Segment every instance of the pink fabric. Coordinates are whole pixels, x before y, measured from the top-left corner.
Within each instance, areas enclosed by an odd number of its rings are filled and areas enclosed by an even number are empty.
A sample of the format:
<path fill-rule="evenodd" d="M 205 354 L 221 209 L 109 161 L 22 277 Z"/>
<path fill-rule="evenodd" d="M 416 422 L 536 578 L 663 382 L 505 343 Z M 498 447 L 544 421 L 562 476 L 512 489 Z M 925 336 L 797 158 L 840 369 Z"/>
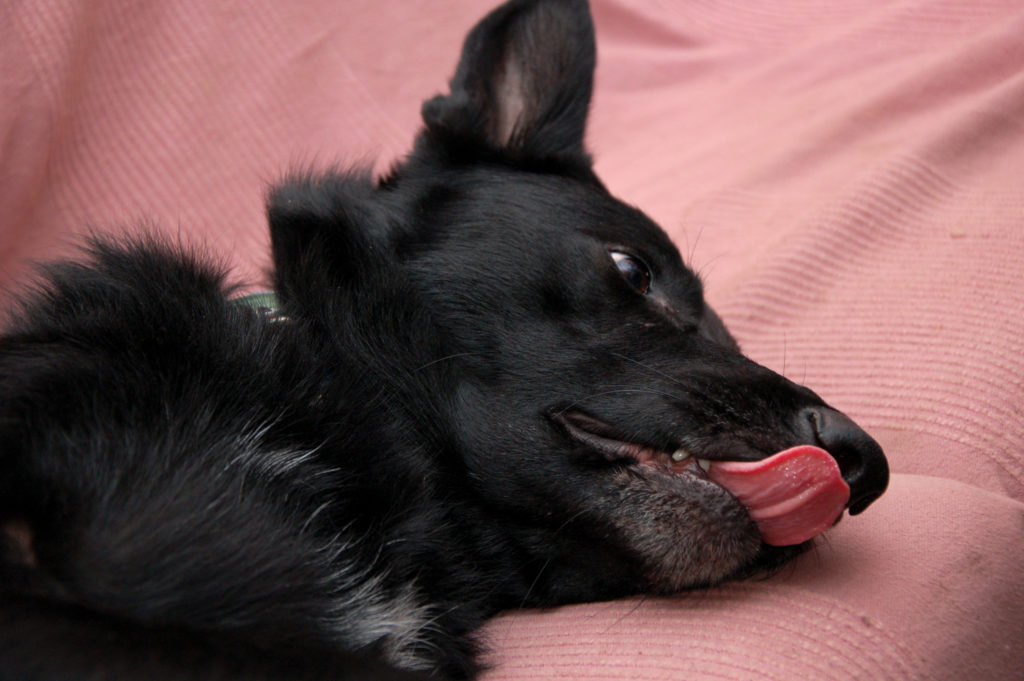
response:
<path fill-rule="evenodd" d="M 504 615 L 485 630 L 494 669 L 486 679 L 821 679 L 1024 679 L 1024 406 L 1024 10 L 1018 0 L 760 0 L 749 2 L 593 0 L 601 59 L 589 142 L 609 188 L 659 219 L 707 281 L 709 296 L 753 358 L 809 385 L 876 435 L 890 456 L 894 474 L 888 494 L 863 516 L 846 519 L 810 554 L 773 579 L 672 598 L 648 598 Z M 259 284 L 267 262 L 261 200 L 265 185 L 289 166 L 379 159 L 381 168 L 409 147 L 421 100 L 444 88 L 465 30 L 491 6 L 491 0 L 411 3 L 401 0 L 90 2 L 0 0 L 0 280 L 7 285 L 25 273 L 24 260 L 65 252 L 87 225 L 107 230 L 142 218 L 171 234 L 206 242 L 249 282 Z"/>

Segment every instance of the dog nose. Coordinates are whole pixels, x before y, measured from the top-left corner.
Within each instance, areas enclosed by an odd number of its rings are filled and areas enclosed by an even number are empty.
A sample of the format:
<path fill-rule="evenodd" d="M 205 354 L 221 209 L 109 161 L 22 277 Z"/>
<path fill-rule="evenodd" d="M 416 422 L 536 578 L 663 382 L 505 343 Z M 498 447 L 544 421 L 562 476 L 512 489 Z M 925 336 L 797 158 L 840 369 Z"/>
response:
<path fill-rule="evenodd" d="M 889 467 L 883 451 L 877 442 L 845 415 L 829 407 L 813 407 L 802 410 L 798 416 L 797 431 L 812 443 L 828 451 L 837 461 L 843 478 L 850 487 L 849 513 L 855 515 L 863 511 L 886 490 L 889 478 Z"/>

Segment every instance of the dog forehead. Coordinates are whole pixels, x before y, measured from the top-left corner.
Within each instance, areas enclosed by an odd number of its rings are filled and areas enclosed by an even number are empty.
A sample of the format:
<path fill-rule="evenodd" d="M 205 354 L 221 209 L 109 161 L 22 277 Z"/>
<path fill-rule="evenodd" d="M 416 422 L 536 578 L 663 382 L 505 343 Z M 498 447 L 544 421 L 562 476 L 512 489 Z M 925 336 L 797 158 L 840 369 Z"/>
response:
<path fill-rule="evenodd" d="M 675 247 L 662 230 L 642 212 L 614 198 L 595 177 L 591 180 L 549 173 L 533 173 L 497 168 L 484 168 L 450 177 L 422 188 L 413 210 L 413 221 L 409 235 L 412 241 L 433 242 L 441 241 L 490 242 L 505 248 L 523 247 L 539 241 L 554 250 L 580 240 L 596 240 L 611 246 L 622 246 L 653 254 L 677 255 Z"/>

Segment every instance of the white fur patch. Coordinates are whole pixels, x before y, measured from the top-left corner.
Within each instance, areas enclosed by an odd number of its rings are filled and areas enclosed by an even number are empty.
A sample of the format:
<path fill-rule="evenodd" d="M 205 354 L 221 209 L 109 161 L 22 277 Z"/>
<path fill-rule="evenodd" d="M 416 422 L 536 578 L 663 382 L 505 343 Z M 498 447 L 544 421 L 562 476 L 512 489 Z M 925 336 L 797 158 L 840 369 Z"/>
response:
<path fill-rule="evenodd" d="M 436 664 L 430 655 L 432 632 L 436 633 L 436 617 L 431 606 L 425 603 L 413 583 L 404 584 L 396 591 L 385 588 L 387 569 L 376 570 L 374 565 L 364 566 L 359 558 L 363 546 L 357 538 L 345 537 L 343 530 L 334 540 L 323 545 L 318 555 L 320 586 L 325 595 L 323 628 L 332 634 L 345 649 L 371 648 L 397 667 L 410 670 L 429 670 Z M 270 449 L 263 444 L 264 437 L 272 426 L 272 422 L 249 430 L 235 441 L 237 454 L 225 464 L 225 469 L 237 467 L 270 477 L 289 477 L 299 467 L 312 461 L 318 449 Z M 302 534 L 313 525 L 318 515 L 330 507 L 326 501 L 303 520 Z M 317 476 L 337 472 L 324 466 L 311 466 L 301 474 Z"/>

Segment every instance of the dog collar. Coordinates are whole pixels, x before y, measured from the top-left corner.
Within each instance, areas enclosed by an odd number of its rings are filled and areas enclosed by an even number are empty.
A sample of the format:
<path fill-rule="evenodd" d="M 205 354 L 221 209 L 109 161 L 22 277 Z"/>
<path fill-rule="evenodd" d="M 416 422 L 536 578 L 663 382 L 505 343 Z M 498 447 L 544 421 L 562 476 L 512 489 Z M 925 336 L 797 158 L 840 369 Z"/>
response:
<path fill-rule="evenodd" d="M 281 313 L 278 298 L 275 291 L 270 290 L 265 291 L 261 291 L 231 299 L 231 303 L 235 305 L 252 309 L 269 322 L 274 323 L 288 321 L 287 317 Z"/>

